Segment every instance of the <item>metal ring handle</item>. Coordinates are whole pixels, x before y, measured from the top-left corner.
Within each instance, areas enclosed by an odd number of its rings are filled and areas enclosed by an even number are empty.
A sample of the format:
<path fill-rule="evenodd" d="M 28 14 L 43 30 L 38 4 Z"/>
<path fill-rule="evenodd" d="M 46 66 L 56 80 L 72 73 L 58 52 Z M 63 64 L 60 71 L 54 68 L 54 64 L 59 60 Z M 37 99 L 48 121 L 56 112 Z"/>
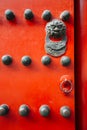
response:
<path fill-rule="evenodd" d="M 73 89 L 72 81 L 70 80 L 64 79 L 66 80 L 63 80 L 60 84 L 60 88 L 63 93 L 67 94 L 71 93 L 71 92 Z M 62 86 L 66 83 L 71 84 L 69 85 L 70 89 L 66 89 Z"/>

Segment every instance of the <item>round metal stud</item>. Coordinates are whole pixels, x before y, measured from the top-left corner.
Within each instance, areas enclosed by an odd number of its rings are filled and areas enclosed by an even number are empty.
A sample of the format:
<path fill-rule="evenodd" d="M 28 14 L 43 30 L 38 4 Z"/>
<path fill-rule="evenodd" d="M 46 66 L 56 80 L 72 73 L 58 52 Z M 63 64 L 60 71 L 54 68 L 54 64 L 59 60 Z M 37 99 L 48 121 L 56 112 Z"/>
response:
<path fill-rule="evenodd" d="M 52 14 L 51 14 L 50 10 L 44 10 L 42 14 L 42 18 L 47 21 L 48 21 L 52 18 Z"/>
<path fill-rule="evenodd" d="M 0 105 L 0 116 L 3 116 L 7 114 L 9 110 L 9 106 L 7 104 L 4 104 Z"/>
<path fill-rule="evenodd" d="M 2 55 L 2 60 L 3 64 L 8 65 L 10 65 L 12 62 L 12 57 L 9 55 L 4 55 L 3 57 Z"/>
<path fill-rule="evenodd" d="M 5 12 L 6 19 L 9 20 L 14 20 L 15 16 L 15 14 L 9 9 L 8 8 Z"/>
<path fill-rule="evenodd" d="M 69 65 L 71 61 L 70 57 L 66 56 L 62 56 L 61 61 L 60 59 L 60 63 L 64 66 L 68 66 Z"/>
<path fill-rule="evenodd" d="M 43 56 L 41 59 L 42 64 L 47 65 L 51 63 L 51 58 L 48 56 Z"/>
<path fill-rule="evenodd" d="M 24 15 L 25 19 L 29 20 L 33 19 L 34 15 L 31 9 L 27 9 L 24 11 Z"/>
<path fill-rule="evenodd" d="M 63 117 L 68 118 L 70 117 L 71 113 L 71 111 L 69 107 L 68 106 L 64 106 L 60 108 L 60 113 Z"/>
<path fill-rule="evenodd" d="M 66 10 L 64 11 L 60 14 L 60 19 L 62 19 L 64 21 L 68 21 L 70 17 L 70 12 Z"/>
<path fill-rule="evenodd" d="M 30 65 L 32 61 L 30 57 L 28 56 L 23 56 L 21 60 L 22 64 L 25 66 L 26 66 Z"/>
<path fill-rule="evenodd" d="M 39 112 L 41 116 L 46 117 L 50 114 L 50 107 L 47 105 L 43 105 L 39 108 Z"/>
<path fill-rule="evenodd" d="M 19 114 L 22 116 L 28 116 L 28 115 L 30 111 L 30 108 L 26 105 L 24 104 L 20 106 L 19 109 Z"/>

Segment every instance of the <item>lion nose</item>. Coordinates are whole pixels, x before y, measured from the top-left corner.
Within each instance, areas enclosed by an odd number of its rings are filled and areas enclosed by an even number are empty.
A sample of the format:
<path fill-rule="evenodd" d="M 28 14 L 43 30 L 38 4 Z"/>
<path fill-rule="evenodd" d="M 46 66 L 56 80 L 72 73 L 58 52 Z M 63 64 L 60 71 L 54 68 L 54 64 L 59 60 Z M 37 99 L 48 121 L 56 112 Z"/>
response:
<path fill-rule="evenodd" d="M 55 27 L 54 30 L 57 31 L 58 31 L 58 27 Z"/>

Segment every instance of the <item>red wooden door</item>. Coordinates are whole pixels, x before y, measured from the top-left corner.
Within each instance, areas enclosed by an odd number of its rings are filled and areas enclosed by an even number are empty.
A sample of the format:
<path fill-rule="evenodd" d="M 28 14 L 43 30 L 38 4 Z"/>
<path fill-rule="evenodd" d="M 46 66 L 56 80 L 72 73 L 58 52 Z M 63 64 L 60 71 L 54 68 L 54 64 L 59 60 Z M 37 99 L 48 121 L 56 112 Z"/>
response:
<path fill-rule="evenodd" d="M 41 130 L 54 130 L 52 129 L 59 130 L 57 129 L 63 130 L 67 129 L 68 130 L 75 130 L 75 120 L 74 97 L 74 4 L 73 0 L 30 0 L 0 0 L 0 59 L 0 103 L 0 130 L 34 130 L 34 129 Z M 54 19 L 59 20 L 57 23 L 59 27 L 59 32 L 55 28 L 56 32 L 52 33 L 56 38 L 58 32 L 61 36 L 62 34 L 63 39 L 58 37 L 58 40 L 48 38 L 48 42 L 45 35 L 49 35 L 48 34 L 46 26 L 50 21 L 52 25 Z M 45 49 L 48 49 L 46 45 L 49 41 L 51 44 L 51 40 L 53 48 L 56 44 L 57 46 L 61 45 L 64 52 L 57 50 L 58 54 L 56 57 L 51 55 L 56 55 L 56 48 L 52 51 L 52 47 L 50 53 Z M 30 14 L 30 18 L 25 19 L 24 14 L 25 9 L 31 9 L 33 13 Z M 68 10 L 70 14 L 64 14 L 65 19 L 64 19 L 60 22 L 60 15 L 64 10 Z M 50 17 L 49 12 L 47 18 L 44 18 L 46 14 L 42 14 L 44 10 L 48 10 L 50 10 Z M 1 105 L 6 103 L 9 107 L 9 111 Z M 23 104 L 27 105 L 26 108 L 18 108 Z M 50 31 L 53 31 L 53 25 L 50 27 Z M 27 59 L 23 59 L 23 56 L 28 56 Z M 9 11 L 6 12 L 7 9 L 10 9 L 10 17 L 9 15 Z M 62 25 L 62 30 L 61 28 L 60 24 Z M 61 109 L 63 106 L 63 110 Z M 55 27 L 55 21 L 54 24 Z"/>

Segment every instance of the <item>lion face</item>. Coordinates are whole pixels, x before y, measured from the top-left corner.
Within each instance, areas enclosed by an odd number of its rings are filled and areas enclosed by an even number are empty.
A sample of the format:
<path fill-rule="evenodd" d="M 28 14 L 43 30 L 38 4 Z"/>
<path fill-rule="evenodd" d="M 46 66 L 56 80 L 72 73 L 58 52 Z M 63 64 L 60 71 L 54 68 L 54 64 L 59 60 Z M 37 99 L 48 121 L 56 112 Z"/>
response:
<path fill-rule="evenodd" d="M 60 38 L 64 36 L 65 34 L 66 36 L 66 27 L 64 23 L 60 20 L 55 19 L 55 20 L 50 21 L 52 22 L 47 23 L 46 28 L 45 29 L 48 36 L 54 38 Z"/>

